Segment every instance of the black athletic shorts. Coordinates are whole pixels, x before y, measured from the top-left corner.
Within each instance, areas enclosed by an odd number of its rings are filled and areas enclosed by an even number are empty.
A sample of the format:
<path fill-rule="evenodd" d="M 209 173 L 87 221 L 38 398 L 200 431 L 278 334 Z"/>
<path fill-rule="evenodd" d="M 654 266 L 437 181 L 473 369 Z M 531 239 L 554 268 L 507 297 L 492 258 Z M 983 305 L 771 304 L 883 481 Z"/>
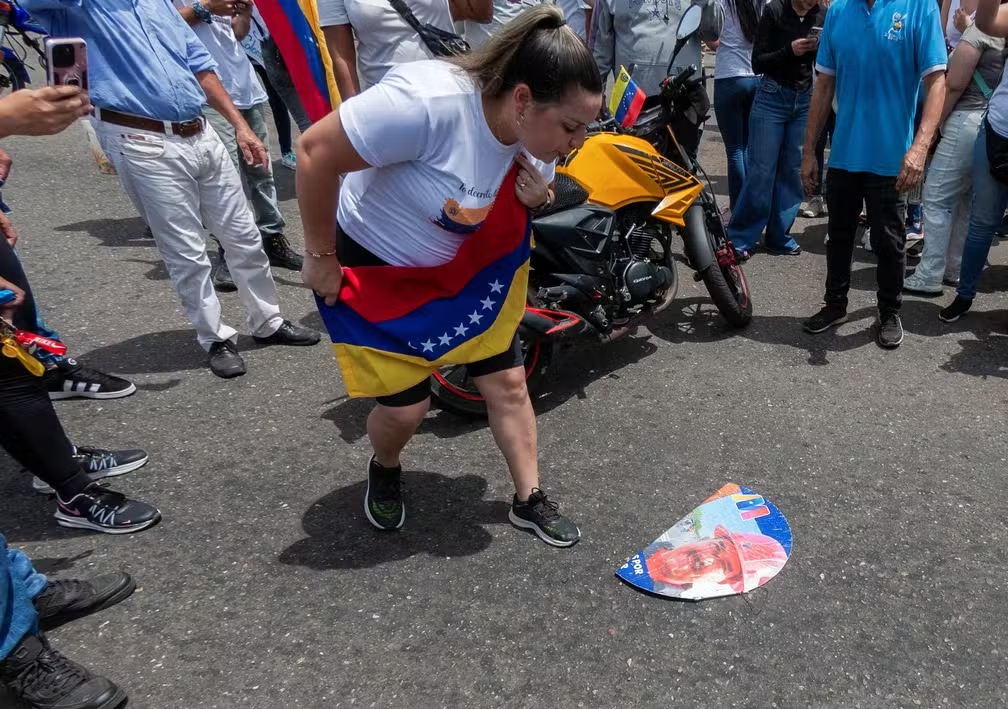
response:
<path fill-rule="evenodd" d="M 522 366 L 524 360 L 519 339 L 516 333 L 508 350 L 489 358 L 468 364 L 468 372 L 471 377 L 479 377 Z M 363 266 L 383 266 L 388 264 L 352 239 L 337 225 L 337 243 L 336 248 L 340 264 L 348 267 Z M 428 399 L 430 395 L 430 377 L 404 391 L 390 395 L 377 397 L 377 402 L 385 406 L 394 407 L 410 406 Z"/>

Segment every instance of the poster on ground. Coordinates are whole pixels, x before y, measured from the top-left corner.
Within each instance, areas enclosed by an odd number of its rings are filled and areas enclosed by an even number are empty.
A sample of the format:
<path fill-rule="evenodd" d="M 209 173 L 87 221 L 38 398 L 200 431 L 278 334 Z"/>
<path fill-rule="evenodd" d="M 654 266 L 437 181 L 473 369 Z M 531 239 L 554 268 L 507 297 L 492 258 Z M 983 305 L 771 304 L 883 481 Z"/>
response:
<path fill-rule="evenodd" d="M 792 537 L 788 522 L 776 506 L 753 490 L 732 483 L 724 486 L 639 553 L 630 558 L 615 574 L 624 581 L 649 593 L 685 600 L 698 600 L 746 593 L 766 583 L 779 573 L 792 553 Z"/>

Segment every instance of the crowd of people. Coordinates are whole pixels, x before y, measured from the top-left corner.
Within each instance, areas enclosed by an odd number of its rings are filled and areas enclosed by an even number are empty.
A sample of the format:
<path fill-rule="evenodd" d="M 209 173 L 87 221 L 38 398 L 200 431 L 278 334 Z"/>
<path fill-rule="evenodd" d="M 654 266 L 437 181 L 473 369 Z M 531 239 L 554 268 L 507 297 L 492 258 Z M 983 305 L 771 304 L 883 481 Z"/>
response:
<path fill-rule="evenodd" d="M 551 207 L 555 161 L 583 144 L 588 126 L 600 113 L 606 77 L 626 65 L 646 94 L 659 92 L 676 26 L 690 3 L 684 0 L 513 2 L 506 0 L 317 0 L 318 15 L 342 101 L 339 108 L 312 126 L 281 55 L 253 3 L 246 0 L 21 0 L 27 11 L 54 36 L 86 39 L 91 69 L 88 92 L 70 86 L 18 92 L 0 99 L 0 135 L 53 135 L 87 115 L 126 192 L 145 222 L 213 374 L 228 379 L 246 373 L 234 328 L 223 322 L 218 292 L 237 291 L 250 336 L 266 345 L 313 346 L 322 336 L 283 317 L 271 269 L 299 270 L 322 313 L 345 299 L 393 303 L 396 297 L 345 274 L 366 266 L 405 270 L 421 280 L 471 266 L 466 248 L 527 229 L 530 216 Z M 958 295 L 940 316 L 950 322 L 968 312 L 993 238 L 1008 205 L 1008 87 L 1001 84 L 1008 19 L 996 0 L 832 0 L 698 0 L 704 18 L 672 70 L 702 65 L 702 43 L 715 49 L 714 105 L 728 160 L 729 206 L 723 214 L 739 259 L 759 248 L 788 256 L 802 253 L 791 232 L 796 217 L 829 214 L 825 306 L 804 328 L 816 334 L 845 321 L 855 236 L 863 221 L 878 262 L 879 345 L 893 349 L 903 340 L 899 312 L 903 291 L 932 295 L 955 282 Z M 34 490 L 55 496 L 57 524 L 115 534 L 147 530 L 162 518 L 158 508 L 111 490 L 103 479 L 137 470 L 149 461 L 144 450 L 107 450 L 71 444 L 52 402 L 67 397 L 106 399 L 132 395 L 136 386 L 65 356 L 39 353 L 47 372 L 35 378 L 16 360 L 0 357 L 0 445 L 34 477 Z M 87 581 L 49 581 L 0 538 L 0 681 L 30 708 L 113 709 L 126 699 L 117 685 L 67 660 L 45 640 L 44 628 L 114 604 L 131 594 L 134 582 L 122 573 Z M 581 532 L 540 487 L 535 415 L 526 389 L 520 342 L 512 331 L 508 342 L 467 362 L 487 406 L 489 423 L 515 484 L 509 519 L 553 546 L 570 547 Z M 406 521 L 400 456 L 429 408 L 431 359 L 410 382 L 379 392 L 366 425 L 371 447 L 363 514 L 379 530 L 398 530 Z M 15 294 L 0 313 L 20 329 L 60 340 L 43 319 L 15 247 L 12 222 L 0 214 L 0 286 Z M 274 117 L 282 166 L 295 171 L 305 249 L 298 254 L 287 239 L 268 151 L 267 105 Z M 407 14 L 469 44 L 469 54 L 447 57 L 414 29 Z M 905 274 L 907 242 L 919 236 L 923 219 L 922 262 L 910 276 Z M 914 192 L 922 183 L 921 217 L 913 212 Z"/>

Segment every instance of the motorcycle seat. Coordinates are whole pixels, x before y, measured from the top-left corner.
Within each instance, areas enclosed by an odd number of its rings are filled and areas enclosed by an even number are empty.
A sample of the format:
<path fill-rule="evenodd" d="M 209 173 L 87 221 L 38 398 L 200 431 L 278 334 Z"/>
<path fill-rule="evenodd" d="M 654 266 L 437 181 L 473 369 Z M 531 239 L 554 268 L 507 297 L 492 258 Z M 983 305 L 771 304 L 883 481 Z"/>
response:
<path fill-rule="evenodd" d="M 577 182 L 565 174 L 557 173 L 554 180 L 554 202 L 550 207 L 536 216 L 542 216 L 582 204 L 588 199 L 588 193 Z"/>

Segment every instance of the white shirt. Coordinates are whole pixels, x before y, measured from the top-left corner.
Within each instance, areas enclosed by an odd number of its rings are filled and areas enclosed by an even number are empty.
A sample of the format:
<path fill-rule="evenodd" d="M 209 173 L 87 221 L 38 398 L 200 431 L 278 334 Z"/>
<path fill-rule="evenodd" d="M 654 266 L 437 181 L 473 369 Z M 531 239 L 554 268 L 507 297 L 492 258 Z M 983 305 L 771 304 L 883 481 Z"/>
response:
<path fill-rule="evenodd" d="M 259 80 L 242 44 L 236 38 L 232 28 L 230 18 L 213 15 L 211 23 L 199 22 L 191 26 L 194 31 L 218 65 L 215 70 L 222 84 L 237 108 L 241 110 L 246 110 L 267 101 L 268 97 Z M 173 0 L 174 6 L 179 9 L 193 4 L 193 0 Z"/>
<path fill-rule="evenodd" d="M 241 43 L 251 61 L 255 64 L 265 69 L 265 63 L 261 45 L 270 36 L 263 19 L 259 13 L 258 9 L 253 4 L 252 13 L 252 20 L 250 23 L 250 29 L 245 38 L 241 40 Z"/>
<path fill-rule="evenodd" d="M 431 55 L 418 35 L 394 9 L 387 0 L 316 0 L 321 27 L 350 24 L 357 41 L 358 76 L 362 91 L 378 83 L 391 68 L 400 64 L 429 59 Z M 429 23 L 446 31 L 454 31 L 448 0 L 405 0 L 421 24 Z"/>
<path fill-rule="evenodd" d="M 479 92 L 466 74 L 446 62 L 434 60 L 404 64 L 391 70 L 378 85 L 340 104 L 339 111 L 344 130 L 357 152 L 373 167 L 347 175 L 342 184 L 337 215 L 339 224 L 354 241 L 392 265 L 429 266 L 449 262 L 467 237 L 481 225 L 492 205 L 502 181 L 523 149 L 520 144 L 505 146 L 495 138 L 486 121 Z M 531 159 L 549 183 L 554 179 L 554 165 Z"/>
<path fill-rule="evenodd" d="M 718 4 L 722 6 L 724 14 L 724 22 L 719 37 L 719 42 L 715 56 L 714 79 L 741 77 L 753 77 L 752 63 L 751 59 L 753 46 L 751 42 L 745 38 L 737 16 L 723 0 L 715 0 Z M 754 0 L 735 0 L 739 2 L 750 2 Z"/>
<path fill-rule="evenodd" d="M 474 50 L 483 44 L 504 25 L 511 21 L 523 11 L 540 4 L 553 4 L 560 8 L 564 15 L 566 23 L 584 40 L 585 36 L 585 11 L 586 5 L 580 0 L 494 0 L 493 7 L 493 18 L 491 22 L 484 24 L 469 20 L 463 21 L 464 38 Z"/>

